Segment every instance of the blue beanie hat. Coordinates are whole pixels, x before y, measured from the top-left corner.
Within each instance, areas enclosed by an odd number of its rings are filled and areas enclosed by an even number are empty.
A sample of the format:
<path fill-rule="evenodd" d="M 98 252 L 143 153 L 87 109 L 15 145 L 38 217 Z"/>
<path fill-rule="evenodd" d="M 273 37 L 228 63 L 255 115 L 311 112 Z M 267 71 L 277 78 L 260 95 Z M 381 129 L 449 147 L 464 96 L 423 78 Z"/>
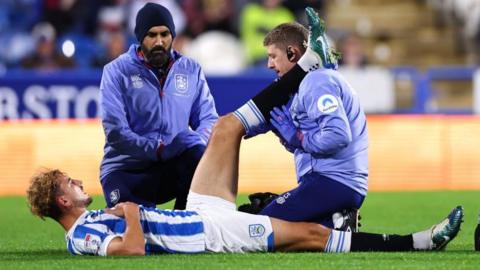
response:
<path fill-rule="evenodd" d="M 157 26 L 166 26 L 171 32 L 173 39 L 176 35 L 175 30 L 175 26 L 171 14 L 168 9 L 167 9 L 161 5 L 153 3 L 148 3 L 143 7 L 141 8 L 137 14 L 136 19 L 136 23 L 134 31 L 137 39 L 141 44 L 144 38 L 147 34 L 150 28 Z"/>

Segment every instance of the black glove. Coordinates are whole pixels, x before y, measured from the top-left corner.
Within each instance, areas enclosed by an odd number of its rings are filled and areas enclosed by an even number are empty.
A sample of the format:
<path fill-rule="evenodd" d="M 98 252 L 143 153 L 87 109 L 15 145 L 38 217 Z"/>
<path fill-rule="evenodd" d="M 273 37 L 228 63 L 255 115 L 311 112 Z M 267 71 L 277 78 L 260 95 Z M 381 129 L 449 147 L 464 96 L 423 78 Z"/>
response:
<path fill-rule="evenodd" d="M 246 204 L 244 204 L 238 207 L 238 211 L 244 212 L 252 214 L 257 214 L 261 212 L 269 203 L 276 199 L 279 195 L 274 193 L 268 192 L 263 192 L 265 193 L 258 192 L 260 193 L 255 193 L 251 194 L 248 196 L 250 201 L 250 203 Z"/>

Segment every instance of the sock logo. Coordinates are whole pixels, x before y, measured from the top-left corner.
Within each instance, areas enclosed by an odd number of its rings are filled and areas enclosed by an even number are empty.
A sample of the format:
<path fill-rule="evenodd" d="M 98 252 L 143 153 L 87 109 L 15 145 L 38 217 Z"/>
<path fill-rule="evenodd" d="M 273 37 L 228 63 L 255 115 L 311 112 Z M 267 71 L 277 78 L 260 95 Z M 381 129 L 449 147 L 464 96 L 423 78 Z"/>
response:
<path fill-rule="evenodd" d="M 389 241 L 389 235 L 385 234 L 384 234 L 381 236 L 383 237 L 383 241 L 385 242 Z"/>

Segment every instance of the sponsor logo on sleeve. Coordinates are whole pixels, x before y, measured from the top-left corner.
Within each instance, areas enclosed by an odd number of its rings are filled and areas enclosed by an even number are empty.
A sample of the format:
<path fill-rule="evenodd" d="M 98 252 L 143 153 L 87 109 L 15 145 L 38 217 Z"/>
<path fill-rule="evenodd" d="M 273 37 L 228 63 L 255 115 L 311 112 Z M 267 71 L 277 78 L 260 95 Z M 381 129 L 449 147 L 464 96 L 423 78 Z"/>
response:
<path fill-rule="evenodd" d="M 265 227 L 263 225 L 259 224 L 250 224 L 249 227 L 249 233 L 250 237 L 260 237 L 264 235 L 265 231 Z"/>
<path fill-rule="evenodd" d="M 85 245 L 85 249 L 89 252 L 91 252 L 95 254 L 97 253 L 100 247 L 101 241 L 100 237 L 96 235 L 90 234 L 86 234 L 84 241 Z"/>
<path fill-rule="evenodd" d="M 320 112 L 325 113 L 330 113 L 335 112 L 338 108 L 339 104 L 337 98 L 334 96 L 329 94 L 325 94 L 320 97 L 317 102 L 317 106 Z"/>

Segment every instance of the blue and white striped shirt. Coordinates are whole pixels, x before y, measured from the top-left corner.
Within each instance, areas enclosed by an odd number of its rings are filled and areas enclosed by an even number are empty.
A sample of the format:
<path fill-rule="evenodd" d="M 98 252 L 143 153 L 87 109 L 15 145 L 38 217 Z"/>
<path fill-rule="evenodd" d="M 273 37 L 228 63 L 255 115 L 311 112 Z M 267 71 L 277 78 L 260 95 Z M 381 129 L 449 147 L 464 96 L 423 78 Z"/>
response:
<path fill-rule="evenodd" d="M 140 206 L 140 221 L 143 229 L 145 240 L 145 250 L 146 254 L 159 253 L 194 253 L 205 252 L 205 241 L 204 226 L 201 217 L 194 211 L 163 210 L 155 208 L 149 208 Z M 74 255 L 95 255 L 106 256 L 107 248 L 110 242 L 113 238 L 123 236 L 126 228 L 126 223 L 124 219 L 104 212 L 103 210 L 98 210 L 94 211 L 87 211 L 79 217 L 73 226 L 66 234 L 67 250 Z"/>

